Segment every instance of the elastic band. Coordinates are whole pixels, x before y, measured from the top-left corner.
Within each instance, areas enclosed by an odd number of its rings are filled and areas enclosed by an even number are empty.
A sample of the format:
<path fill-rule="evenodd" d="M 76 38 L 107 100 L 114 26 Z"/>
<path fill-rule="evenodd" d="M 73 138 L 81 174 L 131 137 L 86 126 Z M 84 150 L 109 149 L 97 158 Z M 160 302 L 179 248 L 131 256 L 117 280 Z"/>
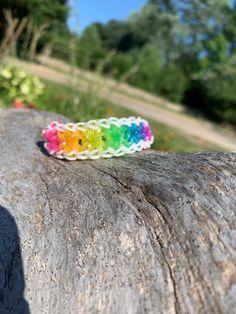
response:
<path fill-rule="evenodd" d="M 44 145 L 50 155 L 60 159 L 75 160 L 79 159 L 81 160 L 90 159 L 107 158 L 129 154 L 149 148 L 152 144 L 154 140 L 149 124 L 145 119 L 132 117 L 119 119 L 113 117 L 108 119 L 92 120 L 87 122 L 63 124 L 54 120 L 43 132 L 44 139 L 46 141 Z"/>

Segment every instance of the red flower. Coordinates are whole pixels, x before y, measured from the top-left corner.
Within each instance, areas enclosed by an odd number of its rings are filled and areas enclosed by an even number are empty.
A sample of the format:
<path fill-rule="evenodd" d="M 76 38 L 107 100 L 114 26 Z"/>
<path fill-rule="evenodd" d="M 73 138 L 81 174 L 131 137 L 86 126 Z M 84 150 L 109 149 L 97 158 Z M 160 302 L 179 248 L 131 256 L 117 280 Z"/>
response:
<path fill-rule="evenodd" d="M 18 109 L 22 109 L 25 108 L 25 105 L 23 101 L 19 99 L 16 99 L 13 105 L 14 105 L 14 107 Z"/>

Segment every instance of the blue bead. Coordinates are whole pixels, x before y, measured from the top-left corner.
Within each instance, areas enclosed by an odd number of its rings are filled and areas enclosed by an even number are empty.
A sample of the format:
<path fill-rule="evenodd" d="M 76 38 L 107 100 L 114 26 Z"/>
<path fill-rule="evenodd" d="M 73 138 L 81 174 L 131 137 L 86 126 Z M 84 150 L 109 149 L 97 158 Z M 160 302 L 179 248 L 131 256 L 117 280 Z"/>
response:
<path fill-rule="evenodd" d="M 133 123 L 129 128 L 129 142 L 132 144 L 136 144 L 141 140 L 143 139 L 143 135 L 142 131 L 143 127 L 142 124 L 138 125 L 137 125 Z"/>

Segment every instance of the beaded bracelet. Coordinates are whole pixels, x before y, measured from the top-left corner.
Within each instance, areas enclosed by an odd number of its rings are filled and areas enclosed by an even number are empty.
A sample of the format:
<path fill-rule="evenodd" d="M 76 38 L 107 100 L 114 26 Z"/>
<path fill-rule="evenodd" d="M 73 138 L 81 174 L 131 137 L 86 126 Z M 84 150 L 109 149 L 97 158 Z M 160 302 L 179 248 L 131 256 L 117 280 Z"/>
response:
<path fill-rule="evenodd" d="M 136 152 L 150 147 L 154 140 L 149 124 L 147 121 L 141 118 L 129 117 L 131 118 L 114 118 L 95 120 L 91 120 L 86 123 L 72 123 L 64 124 L 56 121 L 51 123 L 43 132 L 45 142 L 44 146 L 50 154 L 57 158 L 61 159 L 74 160 L 78 159 L 82 160 L 89 159 L 108 158 Z"/>

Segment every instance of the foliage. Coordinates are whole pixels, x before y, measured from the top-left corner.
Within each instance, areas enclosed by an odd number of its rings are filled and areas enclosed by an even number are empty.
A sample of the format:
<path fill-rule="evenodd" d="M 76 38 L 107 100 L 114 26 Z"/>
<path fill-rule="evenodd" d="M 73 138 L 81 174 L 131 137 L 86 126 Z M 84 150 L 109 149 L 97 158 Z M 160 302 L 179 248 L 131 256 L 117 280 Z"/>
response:
<path fill-rule="evenodd" d="M 178 66 L 174 65 L 170 65 L 163 68 L 160 73 L 156 88 L 156 93 L 157 93 L 175 102 L 181 102 L 183 99 L 187 84 L 187 80 L 184 74 L 180 68 Z"/>
<path fill-rule="evenodd" d="M 84 32 L 81 38 L 79 43 L 77 57 L 78 65 L 84 68 L 95 69 L 96 69 L 97 66 L 100 60 L 104 59 L 106 54 L 107 53 L 105 49 L 103 49 L 101 40 L 99 32 L 96 26 L 97 25 L 90 25 Z"/>
<path fill-rule="evenodd" d="M 134 60 L 133 56 L 128 54 L 122 53 L 116 52 L 118 53 L 113 54 L 111 58 L 107 64 L 106 63 L 105 70 L 106 72 L 113 75 L 114 77 L 118 79 L 122 79 L 127 73 L 127 69 L 132 69 L 132 66 L 134 66 Z"/>
<path fill-rule="evenodd" d="M 53 46 L 53 55 L 68 61 L 73 59 L 77 65 L 85 69 L 94 70 L 100 69 L 104 74 L 108 74 L 153 93 L 161 95 L 173 101 L 183 102 L 188 106 L 193 108 L 212 119 L 236 125 L 235 111 L 236 105 L 235 89 L 236 73 L 231 70 L 235 67 L 236 41 L 236 0 L 150 0 L 139 10 L 123 21 L 112 20 L 105 24 L 99 23 L 93 23 L 86 28 L 81 35 L 71 33 L 68 29 L 66 21 L 69 7 L 66 0 L 19 0 L 2 0 L 0 4 L 0 17 L 4 30 L 3 8 L 11 8 L 16 17 L 31 16 L 35 25 L 46 23 L 50 24 L 48 30 L 40 40 L 39 50 L 48 43 Z M 24 38 L 20 38 L 23 43 Z"/>
<path fill-rule="evenodd" d="M 236 55 L 234 55 L 226 61 L 217 64 L 213 67 L 206 70 L 199 80 L 192 81 L 192 85 L 189 93 L 186 93 L 186 97 L 188 97 L 187 102 L 194 107 L 201 106 L 200 108 L 210 116 L 214 116 L 215 119 L 219 121 L 226 121 L 236 125 L 236 83 L 235 79 L 236 75 Z"/>
<path fill-rule="evenodd" d="M 0 68 L 0 89 L 1 93 L 5 94 L 5 95 L 9 101 L 13 101 L 18 98 L 27 103 L 31 103 L 35 101 L 43 92 L 44 86 L 42 82 L 36 77 L 28 74 L 21 69 L 13 66 L 5 65 Z"/>
<path fill-rule="evenodd" d="M 109 110 L 107 107 L 107 103 L 103 101 L 97 97 L 97 91 L 95 86 L 94 90 L 90 88 L 88 91 L 80 92 L 76 88 L 55 84 L 57 83 L 46 82 L 45 86 L 45 90 L 41 97 L 37 100 L 37 108 L 48 111 L 53 111 L 59 113 L 68 117 L 75 121 L 86 121 L 90 119 L 102 118 L 109 114 Z"/>
<path fill-rule="evenodd" d="M 55 0 L 51 1 L 45 0 L 18 0 L 20 1 L 12 0 L 1 0 L 0 7 L 1 13 L 5 9 L 9 9 L 13 12 L 14 16 L 21 18 L 25 16 L 31 16 L 34 24 L 39 25 L 43 23 L 49 23 L 53 28 L 59 32 L 61 25 L 66 25 L 67 14 L 68 14 L 67 0 Z"/>
<path fill-rule="evenodd" d="M 58 51 L 62 46 L 61 42 L 63 43 L 65 38 L 70 39 L 70 33 L 67 27 L 67 21 L 68 11 L 67 0 L 54 0 L 50 1 L 46 0 L 0 0 L 0 16 L 1 24 L 2 28 L 0 28 L 0 40 L 2 39 L 5 29 L 5 22 L 3 12 L 4 9 L 8 9 L 12 11 L 13 15 L 14 16 L 20 19 L 24 17 L 30 17 L 34 27 L 40 26 L 44 24 L 47 25 L 47 31 L 45 35 L 40 39 L 39 49 L 43 47 L 45 44 L 49 43 L 53 44 L 55 50 Z M 24 41 L 24 36 L 26 36 L 26 32 L 24 32 L 19 43 L 18 51 L 22 49 L 22 44 Z"/>
<path fill-rule="evenodd" d="M 183 1 L 177 0 L 149 0 L 139 11 L 134 13 L 124 21 L 111 21 L 107 24 L 95 23 L 88 27 L 82 35 L 80 42 L 83 53 L 80 60 L 80 64 L 89 69 L 95 69 L 97 62 L 91 51 L 94 43 L 94 49 L 101 51 L 100 58 L 111 50 L 115 51 L 114 57 L 109 66 L 109 73 L 118 78 L 124 77 L 126 72 L 131 71 L 132 67 L 136 66 L 138 71 L 129 79 L 130 83 L 154 93 L 162 95 L 173 101 L 184 101 L 187 106 L 193 107 L 209 117 L 220 122 L 224 121 L 236 125 L 235 114 L 236 103 L 235 90 L 236 73 L 231 71 L 232 60 L 236 52 L 236 31 L 234 26 L 236 21 L 236 1 L 224 0 L 187 0 Z M 92 27 L 96 34 L 96 40 L 88 37 L 85 46 L 84 37 Z M 83 63 L 83 58 L 87 61 Z"/>
<path fill-rule="evenodd" d="M 158 48 L 155 45 L 151 44 L 144 47 L 141 52 L 137 53 L 137 57 L 138 73 L 131 80 L 132 83 L 137 86 L 145 89 L 153 93 L 161 95 L 168 98 L 173 101 L 180 102 L 182 101 L 186 86 L 187 82 L 184 74 L 178 66 L 174 65 L 163 65 L 163 60 L 160 55 Z"/>
<path fill-rule="evenodd" d="M 137 58 L 138 69 L 138 73 L 131 81 L 135 85 L 139 87 L 143 88 L 151 92 L 155 92 L 161 68 L 161 58 L 159 57 L 159 53 L 157 48 L 153 45 L 146 45 L 140 52 L 136 52 Z"/>

